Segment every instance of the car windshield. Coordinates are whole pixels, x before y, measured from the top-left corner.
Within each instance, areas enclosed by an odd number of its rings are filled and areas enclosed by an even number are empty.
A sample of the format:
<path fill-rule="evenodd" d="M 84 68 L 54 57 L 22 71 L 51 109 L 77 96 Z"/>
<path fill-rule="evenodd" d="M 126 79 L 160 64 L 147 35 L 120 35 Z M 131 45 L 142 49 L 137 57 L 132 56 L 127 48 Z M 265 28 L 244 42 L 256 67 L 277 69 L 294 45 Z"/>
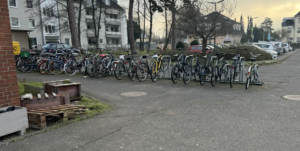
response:
<path fill-rule="evenodd" d="M 67 44 L 63 44 L 64 46 L 64 48 L 69 49 L 71 49 L 73 47 Z"/>
<path fill-rule="evenodd" d="M 44 49 L 49 49 L 50 45 L 51 44 L 47 44 L 42 47 Z"/>

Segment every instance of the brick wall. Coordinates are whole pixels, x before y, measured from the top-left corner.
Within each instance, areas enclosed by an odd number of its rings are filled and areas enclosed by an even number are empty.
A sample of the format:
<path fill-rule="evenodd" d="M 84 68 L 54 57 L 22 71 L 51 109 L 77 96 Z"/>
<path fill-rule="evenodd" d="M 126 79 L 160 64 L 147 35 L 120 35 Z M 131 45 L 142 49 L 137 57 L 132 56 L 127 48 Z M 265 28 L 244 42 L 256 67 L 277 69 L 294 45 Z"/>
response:
<path fill-rule="evenodd" d="M 7 0 L 0 0 L 0 107 L 10 106 L 15 105 L 20 105 L 20 99 L 18 89 L 17 79 L 15 66 L 14 59 L 13 49 L 12 44 L 12 40 L 10 24 L 8 5 Z"/>

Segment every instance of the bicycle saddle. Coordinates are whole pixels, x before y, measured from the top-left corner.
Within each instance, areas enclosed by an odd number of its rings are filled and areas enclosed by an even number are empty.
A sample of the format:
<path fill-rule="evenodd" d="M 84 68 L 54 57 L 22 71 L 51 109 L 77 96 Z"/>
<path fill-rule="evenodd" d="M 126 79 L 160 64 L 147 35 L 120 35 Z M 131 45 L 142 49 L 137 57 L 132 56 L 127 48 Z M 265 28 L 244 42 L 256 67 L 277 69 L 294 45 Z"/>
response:
<path fill-rule="evenodd" d="M 250 58 L 250 61 L 256 61 L 256 58 Z"/>
<path fill-rule="evenodd" d="M 176 57 L 179 56 L 177 55 L 179 54 L 176 54 L 172 56 Z"/>
<path fill-rule="evenodd" d="M 193 57 L 193 55 L 190 55 L 190 57 Z"/>
<path fill-rule="evenodd" d="M 232 58 L 232 60 L 237 60 L 237 57 L 233 57 L 235 58 Z"/>
<path fill-rule="evenodd" d="M 207 56 L 206 54 L 205 56 L 202 57 L 206 59 L 207 57 Z"/>

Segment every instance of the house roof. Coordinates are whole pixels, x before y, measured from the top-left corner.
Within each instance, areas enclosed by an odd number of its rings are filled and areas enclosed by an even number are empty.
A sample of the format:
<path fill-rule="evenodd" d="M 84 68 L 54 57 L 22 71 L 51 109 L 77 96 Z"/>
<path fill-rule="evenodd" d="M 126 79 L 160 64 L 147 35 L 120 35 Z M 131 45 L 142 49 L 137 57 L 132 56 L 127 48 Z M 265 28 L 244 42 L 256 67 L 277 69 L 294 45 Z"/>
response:
<path fill-rule="evenodd" d="M 218 12 L 213 12 L 205 16 L 212 17 L 219 15 L 218 17 L 220 17 L 227 20 L 228 21 L 232 22 L 233 23 L 240 24 L 240 23 L 234 20 L 233 20 L 226 16 Z"/>
<path fill-rule="evenodd" d="M 288 19 L 284 20 L 284 22 L 282 22 L 282 27 L 289 26 L 294 26 L 294 19 Z"/>
<path fill-rule="evenodd" d="M 296 16 L 300 16 L 300 11 L 295 15 Z"/>

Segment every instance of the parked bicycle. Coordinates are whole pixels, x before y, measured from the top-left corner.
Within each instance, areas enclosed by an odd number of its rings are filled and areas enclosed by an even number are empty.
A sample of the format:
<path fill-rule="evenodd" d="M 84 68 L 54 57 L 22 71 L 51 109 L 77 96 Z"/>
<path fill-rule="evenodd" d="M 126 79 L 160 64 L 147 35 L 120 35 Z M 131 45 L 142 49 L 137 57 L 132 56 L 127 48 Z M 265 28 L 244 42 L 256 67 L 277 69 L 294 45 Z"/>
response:
<path fill-rule="evenodd" d="M 218 77 L 217 74 L 218 71 L 217 70 L 216 64 L 213 63 L 213 60 L 218 58 L 216 56 L 212 56 L 211 50 L 208 54 L 203 57 L 206 61 L 205 62 L 201 68 L 199 76 L 200 84 L 203 86 L 205 82 L 209 79 L 210 79 L 211 85 L 214 87 L 216 85 Z M 204 53 L 206 52 L 205 50 Z"/>
<path fill-rule="evenodd" d="M 249 54 L 253 57 L 251 58 L 250 59 L 251 63 L 248 69 L 248 72 L 246 73 L 247 81 L 246 79 L 246 84 L 245 88 L 248 89 L 250 84 L 262 83 L 262 82 L 258 80 L 258 64 L 254 64 L 254 61 L 256 61 L 256 58 L 259 56 L 264 56 L 260 54 L 253 55 L 255 54 L 251 54 L 253 53 L 251 52 L 249 53 L 247 54 Z"/>
<path fill-rule="evenodd" d="M 126 59 L 126 61 L 123 54 L 119 54 L 119 60 L 116 65 L 114 72 L 116 79 L 120 80 L 124 77 L 123 76 L 127 74 L 128 77 L 133 81 L 135 80 L 136 74 L 136 70 L 137 64 L 135 60 L 134 59 L 133 54 L 132 56 L 131 51 L 125 51 L 129 53 L 127 54 Z"/>
<path fill-rule="evenodd" d="M 182 75 L 187 67 L 186 58 L 186 56 L 184 52 L 184 49 L 180 49 L 182 48 L 178 49 L 178 50 L 182 51 L 180 56 L 178 57 L 177 61 L 173 66 L 171 73 L 171 78 L 173 83 L 176 83 L 184 76 Z M 175 54 L 174 57 L 177 57 L 178 55 L 179 54 Z"/>

